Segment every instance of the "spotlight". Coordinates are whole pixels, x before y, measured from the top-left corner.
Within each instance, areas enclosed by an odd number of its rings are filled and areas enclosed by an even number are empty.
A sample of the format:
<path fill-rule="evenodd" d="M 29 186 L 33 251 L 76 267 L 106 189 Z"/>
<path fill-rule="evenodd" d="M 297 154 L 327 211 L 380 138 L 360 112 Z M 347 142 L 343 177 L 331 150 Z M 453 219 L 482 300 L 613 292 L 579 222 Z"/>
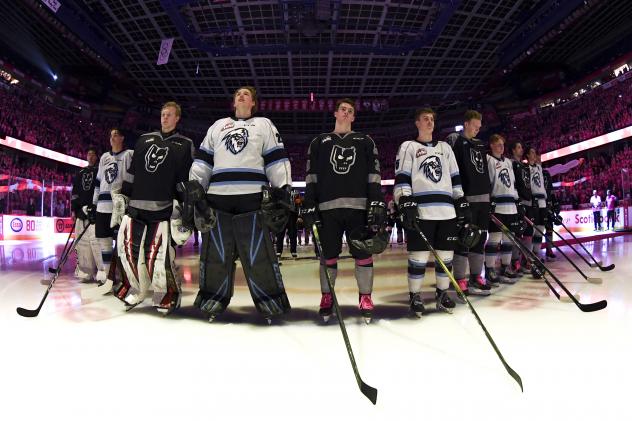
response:
<path fill-rule="evenodd" d="M 52 76 L 52 77 L 55 82 L 58 78 L 58 77 L 57 75 L 53 73 Z"/>

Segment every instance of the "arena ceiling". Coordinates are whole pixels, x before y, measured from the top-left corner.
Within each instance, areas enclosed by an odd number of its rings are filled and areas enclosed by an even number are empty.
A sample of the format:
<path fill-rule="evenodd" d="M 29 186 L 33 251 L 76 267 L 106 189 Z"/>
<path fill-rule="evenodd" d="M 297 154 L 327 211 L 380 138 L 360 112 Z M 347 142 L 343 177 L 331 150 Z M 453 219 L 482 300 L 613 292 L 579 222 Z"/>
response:
<path fill-rule="evenodd" d="M 565 0 L 562 5 L 585 9 L 582 19 L 591 21 L 590 31 L 583 25 L 571 25 L 530 57 L 519 58 L 529 48 L 528 37 L 539 28 L 550 29 L 561 22 L 559 0 L 424 0 L 414 1 L 294 0 L 226 1 L 166 0 L 64 0 L 62 7 L 73 7 L 88 27 L 76 40 L 77 28 L 63 31 L 49 19 L 54 15 L 37 0 L 20 0 L 7 10 L 1 10 L 6 27 L 25 27 L 47 61 L 70 70 L 74 67 L 89 72 L 96 66 L 115 73 L 133 97 L 161 101 L 173 98 L 183 103 L 189 116 L 207 122 L 228 112 L 228 99 L 236 87 L 246 84 L 256 85 L 263 99 L 327 99 L 350 97 L 366 100 L 368 107 L 358 116 L 357 129 L 374 130 L 410 123 L 414 106 L 430 104 L 441 110 L 461 109 L 484 100 L 490 88 L 503 81 L 503 68 L 519 68 L 516 62 L 569 62 L 577 64 L 586 59 L 596 34 L 611 41 L 630 35 L 629 14 L 632 2 L 625 0 Z M 327 111 L 292 111 L 268 112 L 282 131 L 320 132 L 331 128 L 331 114 Z M 156 63 L 162 39 L 174 37 L 169 63 L 159 67 Z"/>

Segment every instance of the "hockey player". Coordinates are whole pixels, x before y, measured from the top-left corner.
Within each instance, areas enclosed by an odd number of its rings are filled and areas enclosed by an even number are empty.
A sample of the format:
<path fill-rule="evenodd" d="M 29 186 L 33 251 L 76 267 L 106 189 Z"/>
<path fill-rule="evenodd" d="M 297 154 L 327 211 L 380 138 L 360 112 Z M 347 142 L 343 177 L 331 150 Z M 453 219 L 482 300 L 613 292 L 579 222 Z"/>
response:
<path fill-rule="evenodd" d="M 93 195 L 97 176 L 97 170 L 98 156 L 95 148 L 89 147 L 87 154 L 88 165 L 80 170 L 75 177 L 73 181 L 71 200 L 71 208 L 75 217 L 75 238 L 79 233 L 83 232 L 87 225 L 90 224 L 76 247 L 77 255 L 77 266 L 74 275 L 86 283 L 94 280 L 98 271 L 103 266 L 100 248 L 95 236 Z"/>
<path fill-rule="evenodd" d="M 516 201 L 518 201 L 518 194 L 515 188 L 515 179 L 512 162 L 503 156 L 505 140 L 502 136 L 494 133 L 489 140 L 491 154 L 487 156 L 487 165 L 492 189 L 491 194 L 492 212 L 505 226 L 510 228 L 514 234 L 518 232 L 519 223 L 517 213 Z M 490 222 L 488 240 L 485 246 L 485 277 L 492 287 L 500 283 L 515 284 L 516 273 L 511 269 L 512 243 L 496 224 Z M 496 259 L 500 252 L 501 265 L 500 272 L 496 272 Z"/>
<path fill-rule="evenodd" d="M 490 187 L 488 169 L 486 163 L 486 152 L 484 143 L 476 138 L 481 126 L 482 115 L 474 110 L 467 110 L 464 116 L 463 131 L 449 135 L 447 140 L 451 145 L 460 171 L 465 197 L 469 203 L 472 214 L 472 223 L 480 228 L 482 238 L 486 239 L 490 218 Z M 477 245 L 469 250 L 461 245 L 457 245 L 454 258 L 454 275 L 464 293 L 475 295 L 490 295 L 491 286 L 481 275 L 485 258 L 483 254 L 484 240 Z M 469 283 L 466 275 L 469 262 Z"/>
<path fill-rule="evenodd" d="M 278 232 L 286 224 L 289 210 L 292 206 L 290 191 L 292 181 L 290 164 L 279 133 L 271 121 L 266 118 L 254 116 L 257 109 L 257 95 L 254 87 L 245 86 L 236 90 L 233 96 L 234 117 L 227 117 L 216 121 L 209 129 L 191 167 L 186 193 L 188 202 L 195 203 L 196 215 L 202 215 L 206 205 L 215 211 L 195 218 L 196 226 L 203 234 L 200 262 L 200 288 L 194 304 L 208 315 L 210 322 L 225 310 L 231 300 L 234 286 L 235 260 L 239 257 L 246 276 L 246 281 L 257 310 L 270 322 L 271 317 L 288 312 L 290 308 L 269 231 Z"/>
<path fill-rule="evenodd" d="M 117 242 L 118 255 L 128 282 L 117 292 L 117 296 L 132 308 L 144 300 L 151 285 L 153 292 L 153 305 L 162 314 L 169 314 L 180 306 L 181 296 L 181 280 L 175 265 L 175 252 L 171 240 L 176 244 L 184 244 L 192 232 L 181 227 L 181 215 L 177 214 L 172 216 L 177 183 L 187 182 L 195 150 L 192 140 L 175 131 L 181 116 L 181 107 L 175 102 L 166 102 L 161 109 L 161 130 L 141 135 L 136 143 L 131 164 L 120 191 L 113 192 L 114 210 L 112 216 L 112 225 L 120 224 Z"/>
<path fill-rule="evenodd" d="M 544 232 L 548 217 L 546 206 L 547 195 L 544 183 L 544 178 L 541 165 L 537 161 L 537 150 L 533 147 L 528 147 L 526 155 L 529 164 L 531 192 L 532 192 L 533 221 L 540 232 Z M 538 256 L 541 249 L 542 237 L 537 230 L 533 230 L 532 245 L 533 243 L 533 252 Z"/>
<path fill-rule="evenodd" d="M 93 198 L 93 203 L 96 207 L 95 228 L 95 235 L 99 243 L 102 257 L 103 266 L 97 273 L 97 280 L 102 286 L 107 280 L 116 281 L 115 277 L 110 271 L 113 255 L 113 240 L 115 232 L 111 225 L 111 218 L 113 209 L 112 192 L 120 190 L 131 163 L 133 151 L 125 149 L 123 133 L 117 128 L 112 128 L 110 132 L 110 139 L 111 151 L 103 154 L 100 158 Z M 117 289 L 113 285 L 113 290 Z"/>
<path fill-rule="evenodd" d="M 417 139 L 402 143 L 399 148 L 395 165 L 395 184 L 393 194 L 402 216 L 402 222 L 407 234 L 409 299 L 411 311 L 419 317 L 424 313 L 425 309 L 421 294 L 421 289 L 424 278 L 430 249 L 418 231 L 422 231 L 432 246 L 436 250 L 448 269 L 452 269 L 453 255 L 457 238 L 457 222 L 469 222 L 470 218 L 468 204 L 464 197 L 458 165 L 449 143 L 433 140 L 435 112 L 428 108 L 422 108 L 415 112 L 415 124 L 418 130 Z M 441 266 L 435 265 L 436 283 L 435 300 L 437 309 L 451 312 L 455 305 L 447 294 L 450 280 L 447 273 L 443 271 Z"/>
<path fill-rule="evenodd" d="M 378 151 L 374 141 L 366 134 L 352 131 L 352 124 L 355 119 L 355 102 L 348 98 L 337 100 L 334 113 L 335 125 L 333 132 L 322 134 L 314 138 L 309 146 L 306 170 L 306 186 L 303 217 L 308 227 L 317 221 L 323 226 L 319 231 L 323 249 L 320 264 L 321 301 L 319 313 L 326 322 L 332 314 L 333 300 L 326 278 L 325 270 L 328 270 L 332 284 L 336 281 L 338 257 L 342 249 L 342 238 L 345 233 L 348 241 L 351 232 L 366 226 L 382 226 L 386 220 L 386 206 L 381 189 L 381 181 Z M 367 324 L 371 321 L 374 305 L 371 297 L 373 285 L 373 262 L 372 255 L 349 244 L 349 250 L 355 261 L 355 276 L 359 291 L 359 308 Z"/>
<path fill-rule="evenodd" d="M 514 142 L 511 147 L 512 163 L 514 172 L 516 189 L 519 199 L 516 203 L 520 229 L 522 236 L 522 242 L 528 250 L 532 249 L 532 244 L 533 228 L 527 225 L 523 218 L 525 215 L 533 219 L 532 195 L 531 190 L 530 171 L 528 165 L 522 162 L 524 153 L 524 149 L 521 142 Z M 526 273 L 529 268 L 521 265 L 520 250 L 514 245 L 512 252 L 512 268 L 518 275 Z"/>

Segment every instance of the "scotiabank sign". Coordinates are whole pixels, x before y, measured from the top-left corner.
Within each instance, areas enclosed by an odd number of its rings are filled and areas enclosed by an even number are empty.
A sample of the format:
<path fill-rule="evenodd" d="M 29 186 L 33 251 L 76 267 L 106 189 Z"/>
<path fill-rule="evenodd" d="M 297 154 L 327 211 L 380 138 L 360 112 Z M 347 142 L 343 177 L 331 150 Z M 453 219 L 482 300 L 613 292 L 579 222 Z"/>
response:
<path fill-rule="evenodd" d="M 50 235 L 68 233 L 72 231 L 72 218 L 61 218 L 39 217 L 16 215 L 3 215 L 0 219 L 0 239 L 7 240 L 33 240 L 50 238 Z"/>
<path fill-rule="evenodd" d="M 563 211 L 559 214 L 563 217 L 563 222 L 572 232 L 594 232 L 594 216 L 591 209 L 587 209 L 583 210 L 579 210 Z M 622 207 L 615 208 L 615 229 L 623 229 L 625 226 L 623 218 L 625 213 Z M 606 210 L 602 209 L 599 216 L 601 223 L 601 227 L 605 230 L 607 218 L 606 215 Z M 632 211 L 632 207 L 628 207 L 628 219 L 630 219 L 630 211 Z M 630 222 L 629 220 L 627 226 L 631 226 Z M 559 231 L 557 227 L 555 231 Z"/>

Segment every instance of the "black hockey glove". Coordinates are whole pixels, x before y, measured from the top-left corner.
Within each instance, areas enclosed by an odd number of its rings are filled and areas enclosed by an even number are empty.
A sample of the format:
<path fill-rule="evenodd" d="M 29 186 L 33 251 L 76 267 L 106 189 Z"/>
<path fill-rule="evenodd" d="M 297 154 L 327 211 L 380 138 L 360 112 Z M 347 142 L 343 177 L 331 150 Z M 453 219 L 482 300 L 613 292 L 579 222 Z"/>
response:
<path fill-rule="evenodd" d="M 456 214 L 456 221 L 458 226 L 464 226 L 472 222 L 472 214 L 470 206 L 464 196 L 459 198 L 454 201 L 454 206 Z"/>
<path fill-rule="evenodd" d="M 417 203 L 412 196 L 402 196 L 399 201 L 399 210 L 401 215 L 401 219 L 404 229 L 412 231 L 420 231 L 418 220 L 418 207 Z"/>
<path fill-rule="evenodd" d="M 92 204 L 85 206 L 85 213 L 90 224 L 95 224 L 96 222 L 96 205 Z"/>
<path fill-rule="evenodd" d="M 88 218 L 88 216 L 84 208 L 87 208 L 87 206 L 83 206 L 85 207 L 79 207 L 75 209 L 74 210 L 75 218 L 81 220 L 87 220 Z"/>
<path fill-rule="evenodd" d="M 314 224 L 320 222 L 319 219 L 317 208 L 315 205 L 309 205 L 303 202 L 303 206 L 300 211 L 300 216 L 303 220 L 304 226 L 311 231 Z"/>
<path fill-rule="evenodd" d="M 526 214 L 526 210 L 524 205 L 519 201 L 516 202 L 516 206 L 518 218 L 521 222 Z"/>
<path fill-rule="evenodd" d="M 491 201 L 490 204 L 490 214 L 494 214 L 495 212 L 496 207 L 496 203 L 495 201 Z"/>
<path fill-rule="evenodd" d="M 208 206 L 206 199 L 206 194 L 203 188 L 197 180 L 189 180 L 191 181 L 178 183 L 176 187 L 178 194 L 178 198 L 181 203 L 181 212 L 182 226 L 191 230 L 195 228 L 202 233 L 208 232 L 215 227 L 217 220 L 214 210 Z"/>
<path fill-rule="evenodd" d="M 383 225 L 386 221 L 387 215 L 387 211 L 386 204 L 381 201 L 370 201 L 367 212 L 367 225 L 370 227 L 379 227 Z"/>
<path fill-rule="evenodd" d="M 289 220 L 290 212 L 294 207 L 289 190 L 289 188 L 273 188 L 266 186 L 262 186 L 262 195 L 261 210 L 264 224 L 274 233 L 278 233 L 284 230 Z"/>

